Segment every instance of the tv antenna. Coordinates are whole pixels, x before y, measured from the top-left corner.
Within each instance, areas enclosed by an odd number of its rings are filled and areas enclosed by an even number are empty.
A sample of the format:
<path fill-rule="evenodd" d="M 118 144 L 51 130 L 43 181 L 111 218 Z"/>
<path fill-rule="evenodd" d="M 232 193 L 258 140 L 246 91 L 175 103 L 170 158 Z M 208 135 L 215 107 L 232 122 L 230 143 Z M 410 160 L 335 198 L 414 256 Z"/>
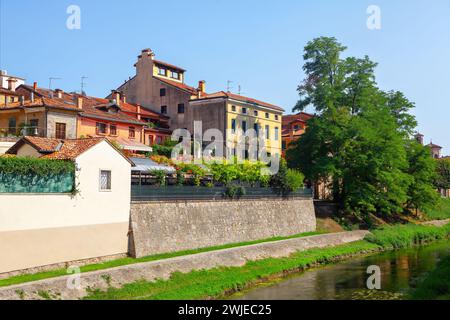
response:
<path fill-rule="evenodd" d="M 85 84 L 85 79 L 89 79 L 87 78 L 89 77 L 83 76 L 81 78 L 81 95 L 84 95 L 85 94 L 84 89 L 86 82 Z"/>
<path fill-rule="evenodd" d="M 240 85 L 238 85 L 238 95 L 241 95 L 245 93 L 245 92 L 242 91 L 242 86 Z"/>
<path fill-rule="evenodd" d="M 52 90 L 52 82 L 55 80 L 61 80 L 61 78 L 57 77 L 49 77 L 49 90 Z"/>
<path fill-rule="evenodd" d="M 233 81 L 227 80 L 227 92 L 231 92 L 232 86 L 230 85 L 234 82 Z"/>

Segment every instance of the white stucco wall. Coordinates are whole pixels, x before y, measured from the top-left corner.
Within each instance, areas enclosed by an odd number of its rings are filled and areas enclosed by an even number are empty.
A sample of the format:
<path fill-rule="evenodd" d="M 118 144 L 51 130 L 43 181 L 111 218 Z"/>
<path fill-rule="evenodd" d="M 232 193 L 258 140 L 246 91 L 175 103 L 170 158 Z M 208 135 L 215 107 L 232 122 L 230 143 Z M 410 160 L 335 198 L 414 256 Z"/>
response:
<path fill-rule="evenodd" d="M 5 154 L 5 152 L 15 144 L 15 142 L 8 142 L 0 141 L 0 155 Z"/>
<path fill-rule="evenodd" d="M 131 164 L 112 147 L 107 142 L 103 141 L 76 158 L 76 163 L 79 169 L 76 174 L 80 193 L 74 197 L 66 194 L 55 195 L 45 194 L 0 194 L 0 250 L 2 257 L 0 264 L 0 273 L 69 261 L 126 253 L 128 246 L 128 232 L 130 209 L 131 178 L 130 174 Z M 99 177 L 101 169 L 111 170 L 112 180 L 112 187 L 110 192 L 100 192 Z"/>

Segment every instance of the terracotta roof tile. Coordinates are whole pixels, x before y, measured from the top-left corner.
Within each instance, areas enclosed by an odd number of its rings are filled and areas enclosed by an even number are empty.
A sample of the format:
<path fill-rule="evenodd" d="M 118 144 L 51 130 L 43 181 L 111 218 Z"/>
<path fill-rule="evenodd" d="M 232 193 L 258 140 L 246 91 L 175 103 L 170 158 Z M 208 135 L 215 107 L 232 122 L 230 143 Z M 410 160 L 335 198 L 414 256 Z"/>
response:
<path fill-rule="evenodd" d="M 99 138 L 90 138 L 88 139 L 62 140 L 56 140 L 59 142 L 58 146 L 61 148 L 59 150 L 44 156 L 42 158 L 48 159 L 67 160 L 73 160 L 86 151 L 105 139 Z M 53 139 L 51 140 L 55 140 L 57 139 Z"/>
<path fill-rule="evenodd" d="M 313 115 L 304 112 L 300 112 L 300 113 L 292 115 L 287 115 L 283 116 L 283 120 L 282 118 L 283 125 L 287 125 L 295 121 L 305 122 L 314 117 Z"/>
<path fill-rule="evenodd" d="M 0 94 L 15 96 L 19 96 L 19 94 L 17 92 L 13 91 L 3 88 L 0 87 Z"/>
<path fill-rule="evenodd" d="M 202 95 L 200 99 L 223 98 L 228 98 L 248 103 L 252 104 L 256 104 L 265 107 L 279 111 L 283 112 L 285 110 L 275 105 L 268 103 L 255 99 L 232 93 L 228 92 L 220 91 L 215 93 Z"/>
<path fill-rule="evenodd" d="M 170 85 L 187 92 L 191 94 L 192 95 L 197 95 L 198 90 L 196 88 L 186 85 L 186 84 L 171 80 L 158 77 L 154 77 L 154 79 L 160 80 L 162 82 L 166 84 Z"/>
<path fill-rule="evenodd" d="M 69 101 L 63 99 L 55 98 L 40 97 L 36 97 L 33 101 L 29 100 L 25 100 L 23 103 L 19 101 L 18 102 L 8 103 L 8 105 L 0 107 L 0 111 L 2 109 L 30 108 L 35 107 L 47 107 L 67 110 L 72 111 L 81 111 L 76 107 L 75 103 L 69 100 Z"/>

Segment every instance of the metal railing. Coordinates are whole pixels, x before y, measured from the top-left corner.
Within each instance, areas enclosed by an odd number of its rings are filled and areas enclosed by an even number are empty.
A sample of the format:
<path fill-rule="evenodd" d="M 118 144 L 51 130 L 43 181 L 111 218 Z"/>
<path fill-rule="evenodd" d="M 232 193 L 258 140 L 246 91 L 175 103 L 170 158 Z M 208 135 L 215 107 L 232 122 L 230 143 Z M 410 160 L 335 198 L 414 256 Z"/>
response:
<path fill-rule="evenodd" d="M 227 191 L 227 187 L 206 187 L 202 186 L 198 187 L 192 186 L 172 186 L 136 185 L 132 185 L 131 190 L 131 201 L 155 201 L 176 200 L 180 201 L 187 200 L 226 200 L 231 198 L 226 195 Z M 245 194 L 237 198 L 240 199 L 263 199 L 268 198 L 272 199 L 291 198 L 312 198 L 313 194 L 311 189 L 301 189 L 292 193 L 287 196 L 283 197 L 276 193 L 275 194 L 271 188 L 255 187 L 245 187 Z"/>
<path fill-rule="evenodd" d="M 44 137 L 45 135 L 45 129 L 38 127 L 24 126 L 26 127 L 18 128 L 0 128 L 0 137 L 3 138 L 17 137 L 30 136 Z"/>

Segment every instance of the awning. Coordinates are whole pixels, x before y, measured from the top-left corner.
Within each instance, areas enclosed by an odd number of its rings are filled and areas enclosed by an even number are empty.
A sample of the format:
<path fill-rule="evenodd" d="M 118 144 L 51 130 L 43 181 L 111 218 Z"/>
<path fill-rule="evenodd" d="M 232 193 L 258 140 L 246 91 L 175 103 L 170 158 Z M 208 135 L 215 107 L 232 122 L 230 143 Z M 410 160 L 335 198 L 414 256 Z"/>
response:
<path fill-rule="evenodd" d="M 143 173 L 152 171 L 157 170 L 165 171 L 168 173 L 174 173 L 176 172 L 175 168 L 168 166 L 159 164 L 147 158 L 129 158 L 135 163 L 135 167 L 132 167 L 131 171 L 135 172 L 139 172 Z"/>
<path fill-rule="evenodd" d="M 139 142 L 130 139 L 120 138 L 122 137 L 119 137 L 115 138 L 108 138 L 117 143 L 118 143 L 121 148 L 125 150 L 143 152 L 152 152 L 153 150 L 151 147 Z"/>

